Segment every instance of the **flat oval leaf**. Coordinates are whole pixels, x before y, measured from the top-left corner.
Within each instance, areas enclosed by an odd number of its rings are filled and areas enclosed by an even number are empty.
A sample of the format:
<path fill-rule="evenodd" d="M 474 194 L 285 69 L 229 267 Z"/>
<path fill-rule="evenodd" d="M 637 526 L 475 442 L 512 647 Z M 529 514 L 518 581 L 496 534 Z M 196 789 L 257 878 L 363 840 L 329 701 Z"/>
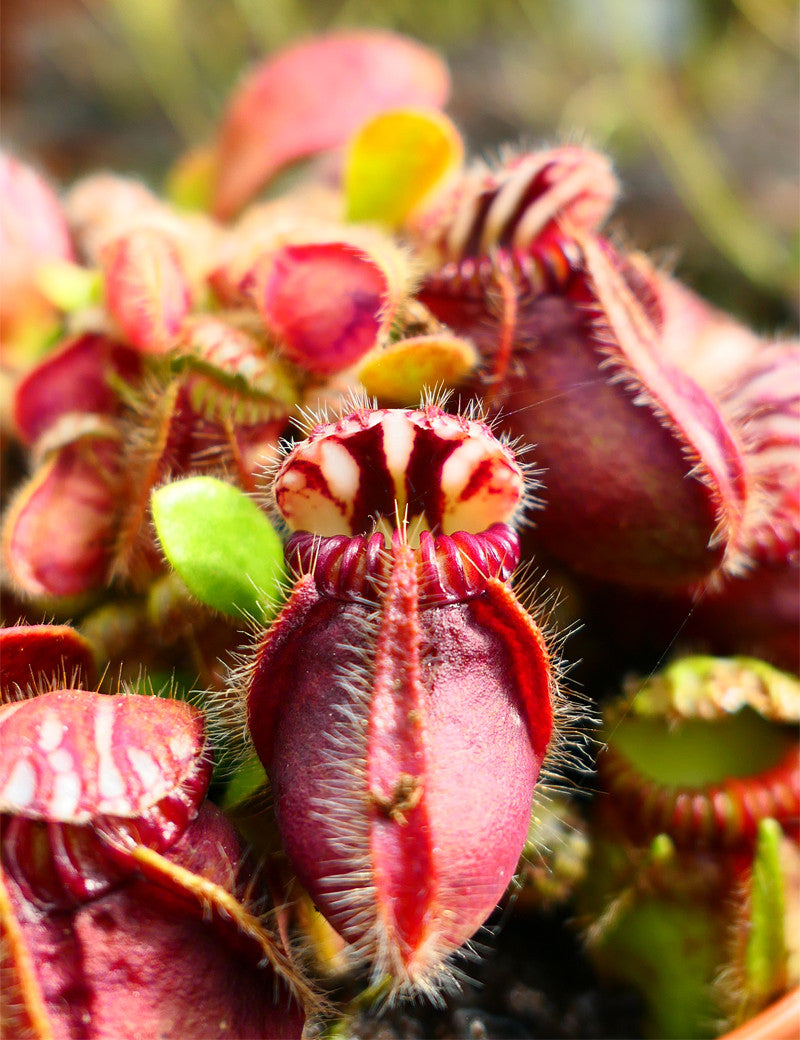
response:
<path fill-rule="evenodd" d="M 6 515 L 2 535 L 4 556 L 9 575 L 18 589 L 27 596 L 58 599 L 82 595 L 105 586 L 112 562 L 112 547 L 116 536 L 123 493 L 119 438 L 99 423 L 51 453 L 18 494 Z"/>
<path fill-rule="evenodd" d="M 16 691 L 44 687 L 48 684 L 58 683 L 87 688 L 96 682 L 95 662 L 90 641 L 69 625 L 40 624 L 15 626 L 0 629 L 0 701 L 14 700 Z"/>
<path fill-rule="evenodd" d="M 171 347 L 184 319 L 190 311 L 192 303 L 191 287 L 180 255 L 171 238 L 157 229 L 142 226 L 116 239 L 103 249 L 101 259 L 105 281 L 106 306 L 122 332 L 134 346 L 147 353 L 162 353 Z"/>
<path fill-rule="evenodd" d="M 413 211 L 462 164 L 464 151 L 458 130 L 445 115 L 434 110 L 400 109 L 378 115 L 365 124 L 354 137 L 348 151 L 345 172 L 345 187 L 347 218 L 352 221 L 374 221 L 390 227 L 399 227 Z"/>
<path fill-rule="evenodd" d="M 244 492 L 216 478 L 201 476 L 169 483 L 152 494 L 152 511 L 158 536 L 167 559 L 189 589 L 201 602 L 231 617 L 249 616 L 265 622 L 272 616 L 284 574 L 282 541 L 266 516 Z"/>
<path fill-rule="evenodd" d="M 465 381 L 478 363 L 477 353 L 469 341 L 446 333 L 413 337 L 398 341 L 382 349 L 376 350 L 367 355 L 359 371 L 359 377 L 368 393 L 386 405 L 401 406 L 413 406 L 418 403 L 426 388 L 443 387 L 454 387 Z"/>
<path fill-rule="evenodd" d="M 100 303 L 102 299 L 102 280 L 98 270 L 85 267 L 66 259 L 57 258 L 46 261 L 39 266 L 35 275 L 36 286 L 43 295 L 53 306 L 66 313 L 71 313 Z"/>
<path fill-rule="evenodd" d="M 281 350 L 297 365 L 316 374 L 328 374 L 340 371 L 358 360 L 375 345 L 395 311 L 396 293 L 389 272 L 382 267 L 378 258 L 347 242 L 286 245 L 269 258 L 255 294 L 257 306 L 267 326 L 279 340 Z"/>
<path fill-rule="evenodd" d="M 343 145 L 360 124 L 378 112 L 407 105 L 439 107 L 449 94 L 449 74 L 439 55 L 404 36 L 376 30 L 344 30 L 311 38 L 277 53 L 247 76 L 229 101 L 217 142 L 217 175 L 213 204 L 216 217 L 230 219 L 281 169 L 303 158 Z"/>

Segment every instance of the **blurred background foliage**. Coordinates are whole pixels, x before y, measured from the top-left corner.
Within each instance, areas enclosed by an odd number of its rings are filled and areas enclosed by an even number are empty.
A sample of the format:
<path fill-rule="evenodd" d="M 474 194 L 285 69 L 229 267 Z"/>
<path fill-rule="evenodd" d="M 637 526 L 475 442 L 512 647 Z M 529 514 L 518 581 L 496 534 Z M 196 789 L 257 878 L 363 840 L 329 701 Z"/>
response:
<path fill-rule="evenodd" d="M 464 133 L 472 154 L 490 156 L 505 142 L 530 145 L 577 138 L 605 149 L 613 156 L 626 191 L 615 221 L 625 238 L 669 265 L 703 294 L 765 331 L 789 332 L 796 323 L 798 306 L 798 6 L 795 0 L 489 0 L 223 0 L 3 0 L 2 81 L 4 145 L 43 166 L 63 184 L 98 166 L 136 174 L 158 187 L 181 150 L 212 136 L 226 99 L 242 72 L 266 54 L 310 32 L 351 25 L 393 27 L 441 50 L 451 66 L 454 86 L 450 112 Z"/>

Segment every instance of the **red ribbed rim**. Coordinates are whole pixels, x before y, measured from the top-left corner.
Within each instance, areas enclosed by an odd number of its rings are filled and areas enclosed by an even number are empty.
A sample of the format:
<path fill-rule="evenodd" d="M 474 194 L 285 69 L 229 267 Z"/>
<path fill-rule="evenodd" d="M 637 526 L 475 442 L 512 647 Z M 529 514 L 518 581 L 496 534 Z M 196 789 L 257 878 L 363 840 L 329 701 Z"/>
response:
<path fill-rule="evenodd" d="M 790 746 L 777 764 L 764 772 L 748 777 L 729 778 L 721 783 L 700 787 L 669 786 L 660 784 L 643 776 L 627 757 L 609 747 L 598 759 L 598 773 L 603 789 L 619 808 L 623 817 L 629 819 L 633 829 L 646 837 L 666 832 L 680 847 L 730 847 L 755 841 L 759 821 L 771 816 L 786 828 L 797 825 L 800 814 L 800 761 L 796 746 Z"/>
<path fill-rule="evenodd" d="M 466 601 L 481 594 L 492 577 L 505 582 L 515 570 L 520 557 L 519 537 L 511 526 L 499 523 L 478 534 L 458 532 L 448 536 L 422 532 L 415 553 L 418 563 L 419 607 L 429 607 Z M 286 548 L 287 562 L 301 573 L 312 574 L 319 592 L 324 597 L 351 600 L 376 600 L 391 568 L 392 550 L 386 546 L 384 535 L 378 531 L 370 536 L 342 536 L 320 537 L 304 530 L 290 536 Z M 393 543 L 404 537 L 396 530 Z"/>

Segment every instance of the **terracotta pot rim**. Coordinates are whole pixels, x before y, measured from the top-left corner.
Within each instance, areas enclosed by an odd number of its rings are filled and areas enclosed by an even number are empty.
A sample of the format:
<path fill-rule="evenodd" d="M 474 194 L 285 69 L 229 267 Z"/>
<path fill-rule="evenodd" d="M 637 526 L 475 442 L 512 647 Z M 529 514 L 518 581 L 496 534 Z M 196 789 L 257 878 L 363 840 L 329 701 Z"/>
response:
<path fill-rule="evenodd" d="M 795 1040 L 800 1034 L 800 987 L 797 987 L 747 1022 L 722 1036 L 719 1040 Z"/>

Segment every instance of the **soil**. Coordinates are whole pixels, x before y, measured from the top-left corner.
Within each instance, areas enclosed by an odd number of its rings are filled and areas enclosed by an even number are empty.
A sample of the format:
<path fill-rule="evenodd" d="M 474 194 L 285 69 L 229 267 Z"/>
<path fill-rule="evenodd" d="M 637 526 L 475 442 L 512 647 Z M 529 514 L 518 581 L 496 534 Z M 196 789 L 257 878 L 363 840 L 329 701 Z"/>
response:
<path fill-rule="evenodd" d="M 501 912 L 488 925 L 492 933 L 485 942 L 485 953 L 479 961 L 466 967 L 471 981 L 441 1009 L 421 1004 L 360 1013 L 352 1023 L 347 1036 L 353 1040 L 542 1040 L 601 1040 L 608 1037 L 620 1040 L 642 1036 L 643 1003 L 634 991 L 602 984 L 583 955 L 578 937 L 570 926 L 568 913 L 539 913 L 514 909 L 510 914 Z"/>

